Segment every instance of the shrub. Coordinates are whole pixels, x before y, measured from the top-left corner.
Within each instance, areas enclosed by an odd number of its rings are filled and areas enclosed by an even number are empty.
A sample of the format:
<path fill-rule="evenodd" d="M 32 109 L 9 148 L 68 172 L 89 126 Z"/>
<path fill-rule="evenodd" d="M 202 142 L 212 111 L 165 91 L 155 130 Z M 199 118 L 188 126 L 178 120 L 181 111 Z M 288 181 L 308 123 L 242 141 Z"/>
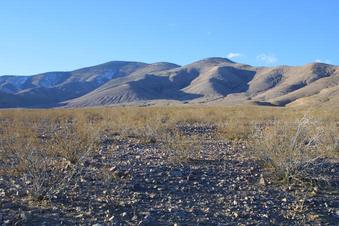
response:
<path fill-rule="evenodd" d="M 285 182 L 289 182 L 293 179 L 298 179 L 303 178 L 303 169 L 320 158 L 329 156 L 333 154 L 333 149 L 329 148 L 330 143 L 328 141 L 328 127 L 320 122 L 307 116 L 305 116 L 295 122 L 291 122 L 278 120 L 267 126 L 256 127 L 249 143 L 251 148 L 256 156 L 263 162 L 266 167 L 273 169 L 277 176 Z"/>
<path fill-rule="evenodd" d="M 96 147 L 95 133 L 84 126 L 79 124 L 72 125 L 68 122 L 63 121 L 53 124 L 47 125 L 45 120 L 41 120 L 40 123 L 32 122 L 28 125 L 20 121 L 9 126 L 3 126 L 0 141 L 0 151 L 2 163 L 2 171 L 10 176 L 15 176 L 20 179 L 22 185 L 33 200 L 49 199 L 65 190 L 72 179 L 81 172 L 84 162 L 90 157 L 92 152 Z M 49 124 L 52 121 L 48 120 Z"/>

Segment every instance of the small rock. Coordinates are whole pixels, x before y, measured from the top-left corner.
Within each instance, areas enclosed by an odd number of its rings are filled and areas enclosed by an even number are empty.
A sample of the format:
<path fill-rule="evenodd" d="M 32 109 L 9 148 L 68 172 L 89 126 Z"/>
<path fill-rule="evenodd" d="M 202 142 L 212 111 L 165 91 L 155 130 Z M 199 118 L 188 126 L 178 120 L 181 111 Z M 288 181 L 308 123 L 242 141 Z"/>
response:
<path fill-rule="evenodd" d="M 81 218 L 85 215 L 81 214 L 77 214 L 79 215 L 75 216 L 75 218 Z"/>
<path fill-rule="evenodd" d="M 109 221 L 113 221 L 114 217 L 114 215 L 112 216 L 107 220 Z"/>
<path fill-rule="evenodd" d="M 260 174 L 259 185 L 262 186 L 266 186 L 266 182 L 263 176 L 263 174 Z"/>
<path fill-rule="evenodd" d="M 3 190 L 5 189 L 0 189 L 0 197 L 5 197 L 6 195 L 5 191 Z"/>
<path fill-rule="evenodd" d="M 151 214 L 147 215 L 146 215 L 143 220 L 138 223 L 139 226 L 154 225 L 156 225 L 156 223 L 151 215 Z"/>
<path fill-rule="evenodd" d="M 307 217 L 309 221 L 314 221 L 318 218 L 320 217 L 316 214 L 309 214 Z"/>

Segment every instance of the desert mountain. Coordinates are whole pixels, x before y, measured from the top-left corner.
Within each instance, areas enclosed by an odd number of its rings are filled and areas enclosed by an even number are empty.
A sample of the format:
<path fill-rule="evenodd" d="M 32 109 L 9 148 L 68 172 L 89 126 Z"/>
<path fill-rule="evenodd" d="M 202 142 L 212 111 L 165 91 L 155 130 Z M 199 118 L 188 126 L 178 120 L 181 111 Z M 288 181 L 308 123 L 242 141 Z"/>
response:
<path fill-rule="evenodd" d="M 330 105 L 339 105 L 339 66 L 320 63 L 314 63 L 301 66 L 255 67 L 234 62 L 228 59 L 215 57 L 202 60 L 184 66 L 163 62 L 151 64 L 136 62 L 115 61 L 91 67 L 84 68 L 69 72 L 51 72 L 30 76 L 0 76 L 0 107 L 4 108 L 17 107 L 82 107 L 121 104 L 141 104 L 149 102 L 163 102 L 173 101 L 178 102 L 234 104 L 252 103 L 262 105 L 289 106 L 298 106 L 319 104 Z"/>

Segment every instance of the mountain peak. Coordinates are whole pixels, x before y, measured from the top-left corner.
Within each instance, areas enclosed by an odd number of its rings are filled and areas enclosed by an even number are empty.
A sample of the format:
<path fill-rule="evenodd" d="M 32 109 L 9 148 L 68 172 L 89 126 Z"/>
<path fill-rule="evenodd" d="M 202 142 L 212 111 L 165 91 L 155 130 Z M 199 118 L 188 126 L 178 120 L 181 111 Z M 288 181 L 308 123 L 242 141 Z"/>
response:
<path fill-rule="evenodd" d="M 231 59 L 220 57 L 208 57 L 210 58 L 206 58 L 199 61 L 202 62 L 218 63 L 234 63 L 236 62 L 229 60 Z"/>

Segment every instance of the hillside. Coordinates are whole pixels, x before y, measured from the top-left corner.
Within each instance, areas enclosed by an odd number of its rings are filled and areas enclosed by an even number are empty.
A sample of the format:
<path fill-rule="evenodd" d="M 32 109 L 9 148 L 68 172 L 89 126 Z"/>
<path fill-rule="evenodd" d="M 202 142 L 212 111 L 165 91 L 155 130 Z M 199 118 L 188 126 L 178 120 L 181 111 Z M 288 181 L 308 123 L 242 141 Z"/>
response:
<path fill-rule="evenodd" d="M 314 63 L 301 66 L 255 67 L 234 62 L 224 58 L 213 57 L 205 59 L 183 66 L 165 62 L 150 64 L 135 62 L 114 61 L 99 65 L 68 72 L 51 72 L 30 76 L 0 76 L 0 108 L 24 107 L 83 107 L 120 104 L 142 104 L 155 101 L 159 102 L 200 103 L 245 104 L 271 105 L 280 106 L 299 106 L 319 104 L 330 105 L 338 105 L 339 93 L 339 66 L 320 63 Z"/>

